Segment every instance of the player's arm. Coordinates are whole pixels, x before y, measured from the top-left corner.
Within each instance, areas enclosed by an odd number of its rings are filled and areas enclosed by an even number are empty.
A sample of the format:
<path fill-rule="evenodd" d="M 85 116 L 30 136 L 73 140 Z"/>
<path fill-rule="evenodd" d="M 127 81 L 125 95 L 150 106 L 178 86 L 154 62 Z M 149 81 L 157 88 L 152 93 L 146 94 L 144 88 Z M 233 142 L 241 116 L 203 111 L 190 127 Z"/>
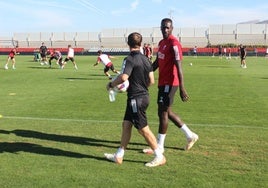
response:
<path fill-rule="evenodd" d="M 109 58 L 114 59 L 118 59 L 114 56 L 108 55 Z"/>
<path fill-rule="evenodd" d="M 153 69 L 154 72 L 158 67 L 159 66 L 158 63 L 158 57 L 156 57 L 156 58 L 152 65 Z"/>
<path fill-rule="evenodd" d="M 97 60 L 95 64 L 93 64 L 93 66 L 97 66 L 100 62 L 100 58 L 97 58 Z"/>
<path fill-rule="evenodd" d="M 178 46 L 173 46 L 173 48 L 175 56 L 174 62 L 176 67 L 178 71 L 179 84 L 180 96 L 182 100 L 182 101 L 186 101 L 190 98 L 189 97 L 184 86 L 184 77 L 182 67 L 182 57 L 179 51 L 179 50 Z"/>
<path fill-rule="evenodd" d="M 184 78 L 182 68 L 182 61 L 180 60 L 176 60 L 175 63 L 176 66 L 178 71 L 179 85 L 180 96 L 182 100 L 182 101 L 186 102 L 189 98 L 189 97 L 184 86 Z"/>
<path fill-rule="evenodd" d="M 149 71 L 149 80 L 148 87 L 154 84 L 155 82 L 154 78 L 154 74 L 152 70 L 150 73 Z"/>

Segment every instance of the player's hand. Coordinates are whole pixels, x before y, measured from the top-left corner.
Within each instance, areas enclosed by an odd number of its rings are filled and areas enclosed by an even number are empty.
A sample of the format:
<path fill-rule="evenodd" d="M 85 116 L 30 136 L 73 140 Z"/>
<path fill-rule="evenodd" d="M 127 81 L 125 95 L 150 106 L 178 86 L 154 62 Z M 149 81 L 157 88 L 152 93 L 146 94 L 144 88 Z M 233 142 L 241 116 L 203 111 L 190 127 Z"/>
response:
<path fill-rule="evenodd" d="M 187 102 L 189 99 L 189 97 L 185 89 L 184 88 L 180 88 L 180 95 L 181 99 L 183 102 Z"/>

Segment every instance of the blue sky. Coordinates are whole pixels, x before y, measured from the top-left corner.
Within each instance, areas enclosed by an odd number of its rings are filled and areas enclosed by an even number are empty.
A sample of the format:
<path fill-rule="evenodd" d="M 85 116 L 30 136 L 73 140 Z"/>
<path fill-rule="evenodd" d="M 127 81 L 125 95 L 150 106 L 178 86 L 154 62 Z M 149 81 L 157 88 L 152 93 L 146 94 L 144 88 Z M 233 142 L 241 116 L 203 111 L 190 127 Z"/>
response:
<path fill-rule="evenodd" d="M 4 0 L 0 0 L 0 35 L 9 35 L 20 32 L 77 32 L 94 31 L 99 32 L 103 29 L 110 28 L 124 28 L 129 27 L 133 28 L 144 27 L 159 27 L 161 18 L 168 17 L 173 17 L 175 27 L 207 27 L 212 24 L 235 24 L 241 22 L 252 20 L 268 20 L 268 1 L 266 0 L 183 0 L 92 0 Z"/>

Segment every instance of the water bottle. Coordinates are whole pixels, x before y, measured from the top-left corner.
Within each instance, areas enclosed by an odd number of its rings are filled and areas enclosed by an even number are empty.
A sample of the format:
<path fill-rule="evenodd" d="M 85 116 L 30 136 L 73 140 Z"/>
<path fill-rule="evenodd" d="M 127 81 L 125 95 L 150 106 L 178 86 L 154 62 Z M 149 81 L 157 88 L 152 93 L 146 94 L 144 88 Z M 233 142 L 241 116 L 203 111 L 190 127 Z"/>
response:
<path fill-rule="evenodd" d="M 115 96 L 116 94 L 114 90 L 112 89 L 110 89 L 109 92 L 109 98 L 110 102 L 114 102 L 115 100 Z"/>

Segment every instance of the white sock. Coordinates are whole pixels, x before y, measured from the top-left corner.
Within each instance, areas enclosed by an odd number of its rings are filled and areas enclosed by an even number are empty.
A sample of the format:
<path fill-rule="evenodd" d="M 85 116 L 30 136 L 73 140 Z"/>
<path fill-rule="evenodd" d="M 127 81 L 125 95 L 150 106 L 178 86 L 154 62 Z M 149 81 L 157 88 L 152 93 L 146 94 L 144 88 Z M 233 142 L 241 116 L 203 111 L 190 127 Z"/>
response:
<path fill-rule="evenodd" d="M 192 131 L 188 128 L 186 124 L 183 124 L 183 126 L 181 128 L 182 131 L 185 135 L 187 139 L 192 137 Z"/>
<path fill-rule="evenodd" d="M 158 145 L 159 149 L 164 149 L 164 145 L 166 134 L 160 134 L 159 132 L 158 137 Z"/>
<path fill-rule="evenodd" d="M 160 149 L 159 150 L 159 146 L 158 148 L 154 150 L 154 153 L 157 158 L 162 158 L 163 156 L 163 155 Z"/>
<path fill-rule="evenodd" d="M 125 150 L 124 152 L 124 148 L 123 150 L 121 147 L 119 147 L 116 153 L 116 156 L 122 158 L 123 158 L 124 154 Z"/>

